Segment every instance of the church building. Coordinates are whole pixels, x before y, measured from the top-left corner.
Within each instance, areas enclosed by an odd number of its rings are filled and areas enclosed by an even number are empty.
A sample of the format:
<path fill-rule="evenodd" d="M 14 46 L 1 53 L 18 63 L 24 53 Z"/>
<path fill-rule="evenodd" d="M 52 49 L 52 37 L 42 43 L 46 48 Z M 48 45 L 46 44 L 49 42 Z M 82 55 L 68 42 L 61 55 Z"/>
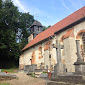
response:
<path fill-rule="evenodd" d="M 25 66 L 34 64 L 37 65 L 37 69 L 41 69 L 39 68 L 46 69 L 48 66 L 48 69 L 54 69 L 55 64 L 60 62 L 64 65 L 67 72 L 74 72 L 75 70 L 74 64 L 77 60 L 77 55 L 76 42 L 78 39 L 80 43 L 79 44 L 81 57 L 84 62 L 85 60 L 85 6 L 83 7 L 70 15 L 58 22 L 44 31 L 43 32 L 43 27 L 41 23 L 35 20 L 33 24 L 31 25 L 30 30 L 31 28 L 31 33 L 29 37 L 28 38 L 28 43 L 22 50 L 22 54 L 19 59 L 19 69 L 24 69 Z M 60 47 L 60 52 L 59 50 Z"/>

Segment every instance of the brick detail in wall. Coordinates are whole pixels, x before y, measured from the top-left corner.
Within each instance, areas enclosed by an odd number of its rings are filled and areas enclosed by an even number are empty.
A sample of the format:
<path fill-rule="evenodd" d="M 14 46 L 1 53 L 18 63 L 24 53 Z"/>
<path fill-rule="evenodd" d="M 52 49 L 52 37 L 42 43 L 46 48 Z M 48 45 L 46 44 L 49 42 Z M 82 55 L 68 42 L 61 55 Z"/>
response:
<path fill-rule="evenodd" d="M 41 56 L 37 57 L 40 59 L 43 57 Z"/>
<path fill-rule="evenodd" d="M 35 52 L 34 50 L 32 54 L 32 58 L 31 62 L 32 64 L 36 64 L 35 59 Z"/>
<path fill-rule="evenodd" d="M 62 42 L 64 41 L 62 40 L 68 37 L 74 37 L 74 28 L 73 28 L 69 30 L 68 30 L 65 35 L 62 36 L 60 40 Z"/>
<path fill-rule="evenodd" d="M 44 50 L 48 50 L 49 48 L 49 44 L 50 46 L 51 42 L 47 42 L 45 45 Z"/>
<path fill-rule="evenodd" d="M 38 59 L 41 59 L 42 57 L 42 46 L 39 46 L 38 51 L 39 51 L 39 55 Z"/>
<path fill-rule="evenodd" d="M 39 46 L 38 51 L 41 51 L 42 50 L 42 46 Z"/>
<path fill-rule="evenodd" d="M 84 34 L 85 30 L 81 30 L 77 33 L 76 38 L 76 39 L 80 39 L 81 32 L 82 34 L 83 32 Z"/>
<path fill-rule="evenodd" d="M 20 64 L 19 66 L 19 70 L 23 70 L 24 68 L 24 64 Z"/>
<path fill-rule="evenodd" d="M 60 42 L 63 42 L 64 36 L 65 35 L 63 35 L 60 40 Z"/>

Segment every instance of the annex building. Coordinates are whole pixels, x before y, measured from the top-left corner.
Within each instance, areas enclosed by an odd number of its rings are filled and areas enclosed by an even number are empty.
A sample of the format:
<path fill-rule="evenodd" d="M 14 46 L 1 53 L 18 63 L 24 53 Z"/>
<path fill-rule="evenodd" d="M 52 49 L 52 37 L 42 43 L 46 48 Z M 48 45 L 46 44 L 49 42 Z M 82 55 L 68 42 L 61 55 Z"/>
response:
<path fill-rule="evenodd" d="M 77 60 L 77 56 L 76 52 L 77 54 L 76 44 L 76 40 L 79 40 L 80 42 L 79 47 L 80 45 L 80 52 L 82 60 L 85 61 L 85 6 L 83 7 L 70 15 L 65 18 L 49 28 L 44 31 L 43 32 L 43 27 L 41 23 L 37 21 L 34 21 L 34 22 L 30 28 L 31 28 L 31 34 L 28 38 L 28 43 L 22 50 L 22 54 L 19 59 L 19 69 L 24 69 L 25 66 L 35 64 L 37 65 L 37 69 L 46 69 L 46 68 L 50 69 L 54 69 L 55 64 L 60 62 L 64 65 L 67 72 L 73 72 L 75 71 L 74 62 L 78 61 Z M 58 49 L 59 47 L 60 49 L 60 50 Z M 59 58 L 60 57 L 62 58 Z"/>

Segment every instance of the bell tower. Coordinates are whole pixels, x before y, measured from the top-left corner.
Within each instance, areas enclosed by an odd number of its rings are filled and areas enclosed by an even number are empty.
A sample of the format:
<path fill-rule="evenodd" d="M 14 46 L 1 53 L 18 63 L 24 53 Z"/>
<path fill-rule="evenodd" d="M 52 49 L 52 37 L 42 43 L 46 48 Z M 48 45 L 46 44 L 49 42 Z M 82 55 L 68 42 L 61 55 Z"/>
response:
<path fill-rule="evenodd" d="M 41 23 L 39 21 L 35 20 L 31 26 L 30 29 L 30 33 L 31 33 L 29 37 L 28 38 L 28 43 L 32 40 L 40 33 L 43 31 L 43 27 Z"/>
<path fill-rule="evenodd" d="M 43 27 L 41 23 L 39 21 L 35 20 L 31 26 L 30 29 L 31 34 L 33 34 L 33 38 L 34 38 L 40 33 L 43 31 Z"/>

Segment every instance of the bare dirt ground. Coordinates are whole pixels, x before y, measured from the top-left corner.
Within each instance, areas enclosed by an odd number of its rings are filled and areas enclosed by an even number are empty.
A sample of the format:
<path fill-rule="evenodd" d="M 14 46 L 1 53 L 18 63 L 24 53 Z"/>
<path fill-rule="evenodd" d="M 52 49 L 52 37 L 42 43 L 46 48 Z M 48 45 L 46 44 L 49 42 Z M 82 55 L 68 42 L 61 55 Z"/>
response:
<path fill-rule="evenodd" d="M 31 77 L 23 73 L 12 73 L 12 74 L 17 76 L 19 78 L 17 79 L 8 80 L 4 81 L 0 81 L 0 83 L 9 83 L 11 85 L 45 85 L 45 80 L 38 78 Z"/>

